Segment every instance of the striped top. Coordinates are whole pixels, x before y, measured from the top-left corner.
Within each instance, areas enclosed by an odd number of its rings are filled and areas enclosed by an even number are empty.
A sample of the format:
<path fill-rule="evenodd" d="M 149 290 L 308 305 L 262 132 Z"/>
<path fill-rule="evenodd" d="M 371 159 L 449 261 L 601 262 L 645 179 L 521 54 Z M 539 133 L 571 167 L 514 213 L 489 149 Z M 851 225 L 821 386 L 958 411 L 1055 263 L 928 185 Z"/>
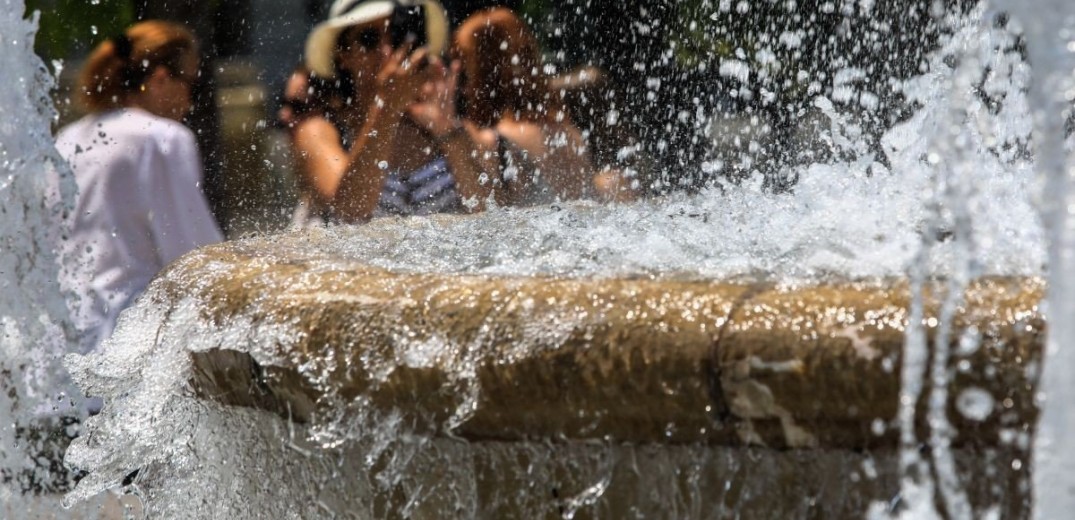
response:
<path fill-rule="evenodd" d="M 439 157 L 405 176 L 393 171 L 387 175 L 373 217 L 427 215 L 435 213 L 457 213 L 462 211 L 462 201 L 455 188 L 454 178 L 448 168 L 446 159 Z M 337 221 L 330 208 L 319 208 L 310 197 L 303 197 L 292 216 L 292 227 L 302 227 L 321 226 Z"/>
<path fill-rule="evenodd" d="M 437 213 L 459 212 L 462 207 L 460 197 L 456 191 L 454 179 L 449 169 L 445 158 L 439 157 L 405 176 L 396 171 L 387 174 L 374 217 L 394 215 L 399 216 L 426 215 Z"/>
<path fill-rule="evenodd" d="M 414 171 L 404 175 L 397 171 L 390 171 L 386 177 L 378 202 L 372 217 L 426 215 L 437 213 L 458 213 L 463 211 L 462 201 L 456 190 L 453 176 L 444 157 L 438 156 Z M 331 209 L 315 203 L 311 195 L 302 196 L 292 216 L 292 227 L 322 226 L 326 224 L 338 222 Z M 342 148 L 349 151 L 354 143 L 351 130 L 330 111 L 323 116 L 338 129 Z"/>

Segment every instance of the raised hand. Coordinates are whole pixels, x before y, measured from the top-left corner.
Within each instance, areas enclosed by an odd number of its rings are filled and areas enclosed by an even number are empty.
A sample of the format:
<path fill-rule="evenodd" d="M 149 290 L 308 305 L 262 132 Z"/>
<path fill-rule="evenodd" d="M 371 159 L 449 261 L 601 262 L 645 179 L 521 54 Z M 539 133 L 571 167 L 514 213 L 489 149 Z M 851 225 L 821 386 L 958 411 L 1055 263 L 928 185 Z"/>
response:
<path fill-rule="evenodd" d="M 412 105 L 406 110 L 413 121 L 430 132 L 435 137 L 441 137 L 461 126 L 456 109 L 456 96 L 458 89 L 458 81 L 460 70 L 460 64 L 457 59 L 447 68 L 438 60 L 434 59 L 428 68 L 430 76 L 422 91 L 421 101 Z"/>
<path fill-rule="evenodd" d="M 388 56 L 377 77 L 378 88 L 377 101 L 379 108 L 394 112 L 402 112 L 410 105 L 421 100 L 424 88 L 430 75 L 429 69 L 430 57 L 426 48 L 420 48 L 412 52 L 411 46 L 405 46 L 395 50 L 390 50 Z"/>
<path fill-rule="evenodd" d="M 292 72 L 286 83 L 281 106 L 277 114 L 277 121 L 284 129 L 293 130 L 300 121 L 314 112 L 309 93 L 310 85 L 310 75 L 304 68 Z"/>

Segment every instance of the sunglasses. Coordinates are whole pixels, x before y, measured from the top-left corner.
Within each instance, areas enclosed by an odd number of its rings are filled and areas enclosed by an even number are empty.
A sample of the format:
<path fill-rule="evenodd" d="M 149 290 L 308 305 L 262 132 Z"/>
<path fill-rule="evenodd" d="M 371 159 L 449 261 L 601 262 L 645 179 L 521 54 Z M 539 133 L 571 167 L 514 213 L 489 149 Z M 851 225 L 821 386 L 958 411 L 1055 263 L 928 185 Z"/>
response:
<path fill-rule="evenodd" d="M 348 30 L 340 36 L 341 47 L 347 48 L 349 47 L 353 48 L 355 47 L 370 51 L 377 49 L 381 44 L 386 31 L 380 28 L 366 27 L 364 28 L 353 28 Z"/>

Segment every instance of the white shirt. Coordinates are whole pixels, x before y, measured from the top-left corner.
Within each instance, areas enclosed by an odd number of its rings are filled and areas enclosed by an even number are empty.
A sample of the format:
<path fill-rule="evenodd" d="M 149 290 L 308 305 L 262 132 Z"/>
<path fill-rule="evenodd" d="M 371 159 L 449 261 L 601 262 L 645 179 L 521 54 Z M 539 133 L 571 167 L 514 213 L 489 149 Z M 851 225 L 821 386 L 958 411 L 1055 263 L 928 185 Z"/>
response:
<path fill-rule="evenodd" d="M 140 109 L 123 109 L 89 115 L 62 129 L 57 137 L 56 149 L 71 165 L 79 191 L 69 237 L 65 243 L 64 272 L 62 276 L 66 286 L 80 298 L 72 309 L 75 322 L 83 336 L 82 351 L 89 351 L 110 336 L 120 312 L 131 304 L 160 270 L 176 258 L 202 245 L 218 242 L 223 239 L 200 188 L 202 165 L 193 133 L 181 123 L 152 115 Z"/>

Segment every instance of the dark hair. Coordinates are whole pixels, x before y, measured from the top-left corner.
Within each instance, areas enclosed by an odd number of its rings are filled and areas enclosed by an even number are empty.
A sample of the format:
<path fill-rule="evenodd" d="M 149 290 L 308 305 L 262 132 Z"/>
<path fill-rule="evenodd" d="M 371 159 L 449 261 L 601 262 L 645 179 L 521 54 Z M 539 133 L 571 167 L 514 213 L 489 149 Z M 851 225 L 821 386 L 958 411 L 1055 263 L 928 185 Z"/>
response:
<path fill-rule="evenodd" d="M 498 7 L 477 12 L 466 19 L 457 30 L 452 47 L 453 56 L 461 61 L 465 82 L 469 83 L 477 99 L 466 99 L 466 117 L 483 126 L 491 126 L 506 113 L 517 112 L 522 119 L 541 120 L 549 117 L 551 112 L 548 77 L 542 70 L 542 61 L 538 42 L 523 21 L 510 9 Z"/>
<path fill-rule="evenodd" d="M 79 83 L 80 99 L 90 111 L 102 111 L 122 106 L 125 95 L 138 89 L 146 78 L 158 67 L 163 67 L 175 74 L 181 73 L 184 62 L 192 57 L 197 57 L 198 45 L 192 33 L 182 25 L 165 21 L 151 20 L 137 23 L 126 30 L 123 34 L 112 37 L 100 43 L 91 54 L 81 72 Z"/>
<path fill-rule="evenodd" d="M 328 114 L 335 114 L 351 103 L 355 102 L 356 87 L 352 74 L 347 71 L 340 71 L 334 76 L 330 78 L 322 78 L 312 71 L 308 71 L 308 92 L 306 101 L 307 109 Z"/>

